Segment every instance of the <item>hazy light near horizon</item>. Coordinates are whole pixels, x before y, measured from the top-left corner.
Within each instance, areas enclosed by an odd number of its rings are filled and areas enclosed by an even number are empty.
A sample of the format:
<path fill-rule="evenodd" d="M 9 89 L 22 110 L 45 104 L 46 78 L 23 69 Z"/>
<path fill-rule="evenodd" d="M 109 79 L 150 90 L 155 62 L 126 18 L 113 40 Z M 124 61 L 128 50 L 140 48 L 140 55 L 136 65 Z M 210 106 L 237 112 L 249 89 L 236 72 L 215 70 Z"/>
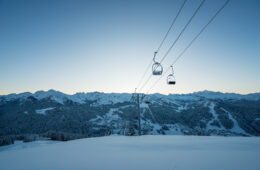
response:
<path fill-rule="evenodd" d="M 70 94 L 78 92 L 91 92 L 96 91 L 107 92 L 132 93 L 137 85 L 161 40 L 183 0 L 175 0 L 127 1 L 113 0 L 109 2 L 105 1 L 83 1 L 79 0 L 53 1 L 14 0 L 14 1 L 0 1 L 0 18 L 1 22 L 0 31 L 0 94 L 19 93 L 27 91 L 32 92 L 53 89 Z M 260 91 L 260 56 L 260 10 L 260 2 L 256 0 L 245 1 L 241 0 L 231 1 L 229 4 L 194 44 L 177 63 L 174 67 L 177 85 L 167 87 L 165 77 L 149 92 L 153 93 L 188 93 L 206 90 L 247 94 Z M 166 69 L 214 13 L 223 4 L 225 0 L 218 1 L 208 0 L 171 52 L 162 64 Z M 158 56 L 158 60 L 160 60 L 200 2 L 200 1 L 188 1 L 181 15 Z M 146 92 L 157 79 L 153 77 L 141 92 Z"/>

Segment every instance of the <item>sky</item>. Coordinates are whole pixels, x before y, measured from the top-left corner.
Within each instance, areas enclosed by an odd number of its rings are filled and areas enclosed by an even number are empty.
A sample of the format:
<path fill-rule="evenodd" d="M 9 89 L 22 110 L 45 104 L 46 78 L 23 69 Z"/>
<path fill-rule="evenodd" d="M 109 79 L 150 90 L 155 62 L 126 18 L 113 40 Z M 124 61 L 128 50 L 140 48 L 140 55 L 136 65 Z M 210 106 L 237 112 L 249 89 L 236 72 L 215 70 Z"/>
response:
<path fill-rule="evenodd" d="M 32 92 L 53 89 L 72 94 L 79 92 L 89 92 L 98 91 L 103 92 L 132 93 L 137 86 L 161 41 L 181 5 L 184 0 L 66 0 L 0 0 L 0 96 L 11 93 Z M 173 65 L 176 82 L 175 86 L 166 85 L 166 77 L 162 77 L 158 84 L 151 89 L 150 93 L 189 93 L 206 90 L 239 93 L 243 94 L 260 92 L 260 0 L 231 0 L 221 13 L 207 28 L 184 55 Z M 166 69 L 221 6 L 226 0 L 207 0 L 166 58 L 161 64 Z M 197 0 L 188 0 L 165 42 L 155 59 L 160 60 L 174 41 L 201 1 Z M 154 75 L 140 92 L 146 92 L 159 77 Z M 141 84 L 152 74 L 150 69 Z"/>

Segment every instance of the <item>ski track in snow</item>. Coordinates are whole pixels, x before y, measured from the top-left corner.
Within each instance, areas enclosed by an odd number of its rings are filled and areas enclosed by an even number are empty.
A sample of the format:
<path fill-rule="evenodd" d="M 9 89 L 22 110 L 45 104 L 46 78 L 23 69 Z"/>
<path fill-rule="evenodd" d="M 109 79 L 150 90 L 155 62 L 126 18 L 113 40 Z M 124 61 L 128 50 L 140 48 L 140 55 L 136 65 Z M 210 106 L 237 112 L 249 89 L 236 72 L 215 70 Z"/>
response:
<path fill-rule="evenodd" d="M 141 119 L 141 125 L 148 126 L 150 126 L 154 129 L 150 131 L 149 134 L 153 135 L 157 135 L 159 134 L 158 131 L 159 130 L 161 129 L 161 126 L 156 119 L 154 115 L 150 109 L 148 104 L 142 103 L 140 106 L 140 108 L 144 109 L 143 110 L 142 114 L 141 114 L 144 119 L 144 116 L 143 116 L 146 109 L 148 111 L 153 121 L 153 122 L 150 120 L 145 120 L 145 121 Z"/>
<path fill-rule="evenodd" d="M 221 108 L 222 110 L 228 114 L 229 119 L 231 119 L 233 121 L 234 125 L 232 129 L 230 129 L 230 131 L 244 134 L 250 136 L 251 136 L 251 135 L 244 131 L 239 125 L 236 119 L 234 119 L 230 112 L 229 112 L 223 108 Z"/>
<path fill-rule="evenodd" d="M 148 133 L 151 135 L 159 135 L 160 133 L 158 131 L 162 130 L 162 125 L 158 122 L 150 108 L 148 104 L 143 103 L 140 105 L 143 110 L 142 114 L 143 116 L 146 109 L 147 109 L 153 121 L 153 122 L 150 120 L 141 120 L 141 124 L 144 126 L 151 126 L 152 128 L 152 130 Z M 163 125 L 168 127 L 170 129 L 168 130 L 163 130 L 166 135 L 183 135 L 178 124 L 163 124 Z"/>
<path fill-rule="evenodd" d="M 220 130 L 225 130 L 225 129 L 222 125 L 218 118 L 218 115 L 216 113 L 215 108 L 214 110 L 215 105 L 212 101 L 209 106 L 210 112 L 211 114 L 212 112 L 213 118 L 213 119 L 208 122 L 207 126 L 207 130 L 213 129 Z M 223 108 L 220 109 L 222 110 L 228 114 L 229 119 L 233 121 L 234 124 L 233 128 L 228 131 L 239 133 L 240 133 L 250 136 L 251 136 L 251 135 L 244 131 L 239 125 L 236 119 L 234 118 L 233 117 L 228 111 Z M 219 123 L 221 127 L 219 128 L 220 127 L 209 125 L 215 120 L 217 120 Z"/>
<path fill-rule="evenodd" d="M 220 130 L 224 130 L 224 128 L 220 122 L 219 122 L 218 115 L 217 116 L 216 112 L 214 108 L 215 108 L 215 103 L 211 102 L 209 106 L 210 111 L 211 115 L 212 113 L 213 119 L 208 122 L 207 126 L 207 130 L 213 129 L 214 130 L 215 129 Z M 220 125 L 222 127 L 212 126 L 211 124 L 214 120 L 218 121 Z"/>
<path fill-rule="evenodd" d="M 159 123 L 158 122 L 155 117 L 153 113 L 150 109 L 148 104 L 144 104 L 140 106 L 143 108 L 143 114 L 146 108 L 147 109 L 150 115 L 155 123 Z"/>
<path fill-rule="evenodd" d="M 36 113 L 39 114 L 45 115 L 46 113 L 46 111 L 53 110 L 55 108 L 51 107 L 47 107 L 49 108 L 35 110 Z"/>

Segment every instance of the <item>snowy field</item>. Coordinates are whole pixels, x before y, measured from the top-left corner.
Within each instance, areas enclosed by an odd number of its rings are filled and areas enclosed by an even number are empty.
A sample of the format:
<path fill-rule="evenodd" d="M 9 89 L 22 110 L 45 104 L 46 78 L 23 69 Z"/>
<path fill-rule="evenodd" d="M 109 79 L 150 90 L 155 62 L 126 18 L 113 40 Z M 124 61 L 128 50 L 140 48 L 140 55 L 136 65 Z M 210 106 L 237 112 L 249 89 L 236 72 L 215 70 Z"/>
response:
<path fill-rule="evenodd" d="M 3 170 L 260 170 L 260 138 L 256 137 L 211 137 L 189 136 L 145 136 L 137 137 L 115 136 L 104 137 L 83 139 L 66 142 L 39 142 L 23 143 L 19 142 L 12 146 L 8 146 L 0 147 L 0 169 Z"/>

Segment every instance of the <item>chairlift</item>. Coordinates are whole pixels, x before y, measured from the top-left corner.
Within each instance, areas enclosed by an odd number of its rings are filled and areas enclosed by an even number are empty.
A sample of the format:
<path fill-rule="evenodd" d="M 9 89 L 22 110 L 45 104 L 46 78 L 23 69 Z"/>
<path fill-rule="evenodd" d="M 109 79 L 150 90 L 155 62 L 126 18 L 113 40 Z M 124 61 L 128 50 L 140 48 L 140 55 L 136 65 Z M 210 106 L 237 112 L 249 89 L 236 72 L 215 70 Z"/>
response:
<path fill-rule="evenodd" d="M 175 85 L 176 83 L 175 76 L 174 78 L 173 66 L 171 66 L 172 70 L 172 73 L 167 76 L 167 84 L 171 85 Z"/>
<path fill-rule="evenodd" d="M 155 61 L 155 58 L 157 54 L 157 52 L 154 53 L 154 59 L 153 57 L 154 64 L 152 66 L 152 74 L 155 75 L 162 75 L 163 69 L 162 65 L 158 62 Z"/>

